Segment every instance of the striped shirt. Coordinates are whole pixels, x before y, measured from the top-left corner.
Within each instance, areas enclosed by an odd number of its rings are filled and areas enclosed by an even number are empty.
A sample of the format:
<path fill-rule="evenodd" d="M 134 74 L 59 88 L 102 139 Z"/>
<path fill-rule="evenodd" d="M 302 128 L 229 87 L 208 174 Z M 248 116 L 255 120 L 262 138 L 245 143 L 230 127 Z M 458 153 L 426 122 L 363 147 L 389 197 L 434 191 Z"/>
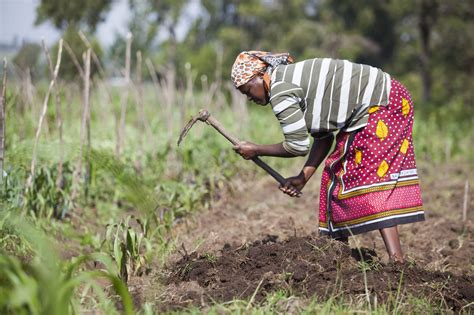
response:
<path fill-rule="evenodd" d="M 325 59 L 315 58 L 288 65 L 280 65 L 272 73 L 270 93 L 270 102 L 274 112 L 281 125 L 285 139 L 283 143 L 285 150 L 294 155 L 304 155 L 308 153 L 310 141 L 308 134 L 314 135 L 321 132 L 331 132 L 341 129 L 348 132 L 364 127 L 368 120 L 368 110 L 370 106 L 375 105 L 385 106 L 388 104 L 391 82 L 390 76 L 379 69 L 372 66 L 352 63 L 346 60 Z"/>

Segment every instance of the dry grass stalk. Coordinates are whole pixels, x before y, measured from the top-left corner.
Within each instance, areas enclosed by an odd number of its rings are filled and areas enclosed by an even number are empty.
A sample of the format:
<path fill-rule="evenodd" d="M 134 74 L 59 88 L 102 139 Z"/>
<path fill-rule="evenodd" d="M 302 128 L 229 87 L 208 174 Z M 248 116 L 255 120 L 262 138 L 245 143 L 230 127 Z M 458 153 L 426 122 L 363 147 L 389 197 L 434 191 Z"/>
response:
<path fill-rule="evenodd" d="M 50 95 L 54 86 L 55 86 L 58 75 L 61 62 L 62 53 L 63 45 L 63 41 L 64 40 L 60 39 L 59 44 L 56 65 L 54 70 L 52 79 L 45 97 L 43 105 L 36 132 L 31 165 L 31 172 L 27 180 L 26 187 L 29 188 L 32 183 L 33 178 L 35 173 L 36 160 L 37 154 L 37 148 L 42 127 L 45 117 L 48 103 Z"/>
<path fill-rule="evenodd" d="M 80 133 L 79 158 L 77 164 L 73 177 L 73 187 L 71 195 L 72 202 L 76 199 L 77 195 L 78 187 L 82 171 L 83 149 L 86 134 L 87 123 L 89 115 L 89 107 L 90 85 L 90 79 L 91 57 L 91 49 L 89 48 L 86 52 L 84 58 L 84 71 L 85 69 L 83 80 L 84 78 L 83 103 L 83 109 L 81 126 Z"/>
<path fill-rule="evenodd" d="M 218 82 L 212 82 L 209 86 L 208 77 L 205 75 L 201 75 L 201 81 L 202 89 L 204 96 L 204 102 L 208 107 L 212 104 L 215 103 L 214 100 L 215 97 L 217 92 L 220 85 Z M 218 103 L 216 108 L 221 109 L 221 108 Z"/>
<path fill-rule="evenodd" d="M 145 61 L 146 64 L 153 82 L 155 94 L 156 94 L 156 98 L 158 99 L 160 98 L 159 83 L 155 68 L 152 62 L 148 57 Z"/>
<path fill-rule="evenodd" d="M 215 72 L 215 81 L 219 89 L 219 91 L 222 85 L 222 72 L 224 56 L 224 50 L 221 44 L 217 44 L 216 47 L 217 58 Z"/>
<path fill-rule="evenodd" d="M 115 128 L 116 138 L 119 139 L 119 127 L 120 129 L 119 123 L 120 113 L 115 110 L 115 106 L 114 104 L 110 86 L 107 82 L 107 78 L 104 70 L 101 63 L 90 42 L 82 31 L 79 31 L 78 33 L 81 39 L 87 48 L 91 50 L 91 56 L 95 66 L 98 71 L 100 79 L 107 96 L 109 104 L 113 110 L 115 121 Z M 105 111 L 100 111 L 101 113 L 105 113 Z"/>
<path fill-rule="evenodd" d="M 116 156 L 120 157 L 123 144 L 125 136 L 125 130 L 126 112 L 129 95 L 130 77 L 131 56 L 131 52 L 132 34 L 129 32 L 127 35 L 126 49 L 125 72 L 125 87 L 121 99 L 120 127 L 119 128 L 118 137 L 116 145 Z"/>
<path fill-rule="evenodd" d="M 6 57 L 3 60 L 3 66 L 2 87 L 0 97 L 0 183 L 3 183 L 4 168 L 5 146 L 5 118 L 6 96 L 7 74 L 7 67 L 8 63 Z"/>
<path fill-rule="evenodd" d="M 39 98 L 38 93 L 35 87 L 32 82 L 31 70 L 28 66 L 27 68 L 24 72 L 23 79 L 22 77 L 22 81 L 24 84 L 24 88 L 25 92 L 20 95 L 25 95 L 26 101 L 25 99 L 26 108 L 30 111 L 31 117 L 31 121 L 35 121 L 37 117 L 38 113 L 36 111 L 35 104 L 39 102 L 38 100 Z"/>
<path fill-rule="evenodd" d="M 463 207 L 462 218 L 462 222 L 466 222 L 467 220 L 468 207 L 469 199 L 469 184 L 468 180 L 465 181 L 464 194 Z"/>
<path fill-rule="evenodd" d="M 190 107 L 194 108 L 195 106 L 194 91 L 194 77 L 190 63 L 186 63 L 185 65 L 186 75 L 186 102 L 185 107 Z"/>
<path fill-rule="evenodd" d="M 63 171 L 64 149 L 63 135 L 62 118 L 62 112 L 61 107 L 62 109 L 60 94 L 60 90 L 59 83 L 55 82 L 54 86 L 56 117 L 56 122 L 58 130 L 59 144 L 59 151 L 58 172 L 56 180 L 56 184 L 59 190 L 62 186 L 63 182 Z M 48 63 L 50 72 L 52 79 L 54 76 L 54 70 L 52 60 L 48 48 L 47 48 L 44 40 L 42 40 L 42 44 Z M 64 41 L 62 45 L 66 44 Z"/>
<path fill-rule="evenodd" d="M 149 72 L 151 76 L 157 101 L 159 101 L 161 98 L 162 93 L 160 85 L 158 80 L 157 73 L 155 66 L 149 58 L 147 58 L 145 62 L 147 66 Z M 173 124 L 172 119 L 167 119 L 166 121 L 168 133 L 168 139 L 172 139 L 172 130 Z M 154 144 L 154 151 L 155 153 L 156 147 Z M 167 117 L 170 118 L 172 117 Z"/>
<path fill-rule="evenodd" d="M 135 94 L 138 113 L 137 118 L 137 127 L 142 133 L 146 131 L 145 124 L 145 117 L 143 101 L 142 94 L 143 96 L 142 81 L 142 58 L 141 51 L 137 51 L 136 56 L 137 60 L 136 67 L 136 77 Z M 138 157 L 136 161 L 136 169 L 141 171 L 141 161 L 143 157 L 144 153 L 143 144 L 143 137 L 138 137 L 137 142 L 138 140 L 138 148 L 139 152 Z"/>
<path fill-rule="evenodd" d="M 143 61 L 141 51 L 138 51 L 137 54 L 136 77 L 137 83 L 135 87 L 137 98 L 137 102 L 139 113 L 139 122 L 141 130 L 146 134 L 147 138 L 151 140 L 153 134 L 149 123 L 146 116 L 145 109 L 145 103 L 143 99 L 143 94 L 144 96 L 143 90 L 142 69 Z M 155 145 L 152 143 L 150 144 L 153 156 L 155 155 L 156 149 Z"/>
<path fill-rule="evenodd" d="M 246 129 L 245 127 L 248 122 L 248 110 L 246 104 L 246 98 L 239 90 L 234 87 L 232 83 L 228 83 L 227 87 L 230 92 L 231 98 L 231 105 L 232 109 L 236 116 L 240 118 L 238 121 L 239 130 L 241 134 L 245 133 Z"/>
<path fill-rule="evenodd" d="M 175 69 L 176 68 L 172 67 L 166 71 L 165 80 L 160 85 L 164 95 L 165 95 L 166 114 L 166 118 L 168 122 L 168 146 L 171 146 L 173 141 L 174 141 L 173 136 L 173 114 L 174 106 L 176 98 L 175 73 Z M 181 124 L 187 121 L 187 117 L 181 116 Z"/>

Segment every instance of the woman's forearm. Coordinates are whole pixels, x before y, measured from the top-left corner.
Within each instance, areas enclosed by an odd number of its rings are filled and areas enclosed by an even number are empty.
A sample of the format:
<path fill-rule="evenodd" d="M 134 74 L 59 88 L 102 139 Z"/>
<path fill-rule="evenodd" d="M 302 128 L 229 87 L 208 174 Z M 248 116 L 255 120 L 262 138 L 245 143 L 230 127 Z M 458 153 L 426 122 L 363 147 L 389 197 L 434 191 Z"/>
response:
<path fill-rule="evenodd" d="M 311 148 L 309 156 L 301 172 L 304 175 L 305 181 L 308 181 L 314 173 L 321 163 L 327 156 L 331 148 L 334 137 L 331 133 L 328 137 L 319 140 L 315 139 Z"/>
<path fill-rule="evenodd" d="M 281 142 L 276 144 L 262 145 L 257 145 L 256 152 L 258 156 L 265 156 L 284 157 L 295 157 L 294 155 L 285 150 Z"/>

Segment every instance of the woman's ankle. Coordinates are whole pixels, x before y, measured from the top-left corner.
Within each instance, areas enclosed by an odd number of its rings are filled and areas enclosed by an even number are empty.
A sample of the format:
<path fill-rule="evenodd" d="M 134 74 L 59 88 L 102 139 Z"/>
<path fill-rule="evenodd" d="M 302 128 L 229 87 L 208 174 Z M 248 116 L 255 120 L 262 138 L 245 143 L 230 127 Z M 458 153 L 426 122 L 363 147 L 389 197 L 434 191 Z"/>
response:
<path fill-rule="evenodd" d="M 398 231 L 396 226 L 392 227 L 386 228 L 380 230 L 381 235 L 385 244 L 387 252 L 389 256 L 389 261 L 392 262 L 403 263 L 404 261 L 403 254 L 400 242 Z"/>

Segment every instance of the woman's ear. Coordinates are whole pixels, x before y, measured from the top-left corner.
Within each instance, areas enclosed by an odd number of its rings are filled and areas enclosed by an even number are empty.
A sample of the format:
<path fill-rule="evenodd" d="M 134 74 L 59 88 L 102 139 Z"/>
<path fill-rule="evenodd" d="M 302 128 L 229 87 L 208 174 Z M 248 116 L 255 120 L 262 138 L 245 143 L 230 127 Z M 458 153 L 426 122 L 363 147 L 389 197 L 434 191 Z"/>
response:
<path fill-rule="evenodd" d="M 262 77 L 263 79 L 264 88 L 266 93 L 269 93 L 270 89 L 270 85 L 271 79 L 270 75 L 266 72 L 265 72 Z"/>

